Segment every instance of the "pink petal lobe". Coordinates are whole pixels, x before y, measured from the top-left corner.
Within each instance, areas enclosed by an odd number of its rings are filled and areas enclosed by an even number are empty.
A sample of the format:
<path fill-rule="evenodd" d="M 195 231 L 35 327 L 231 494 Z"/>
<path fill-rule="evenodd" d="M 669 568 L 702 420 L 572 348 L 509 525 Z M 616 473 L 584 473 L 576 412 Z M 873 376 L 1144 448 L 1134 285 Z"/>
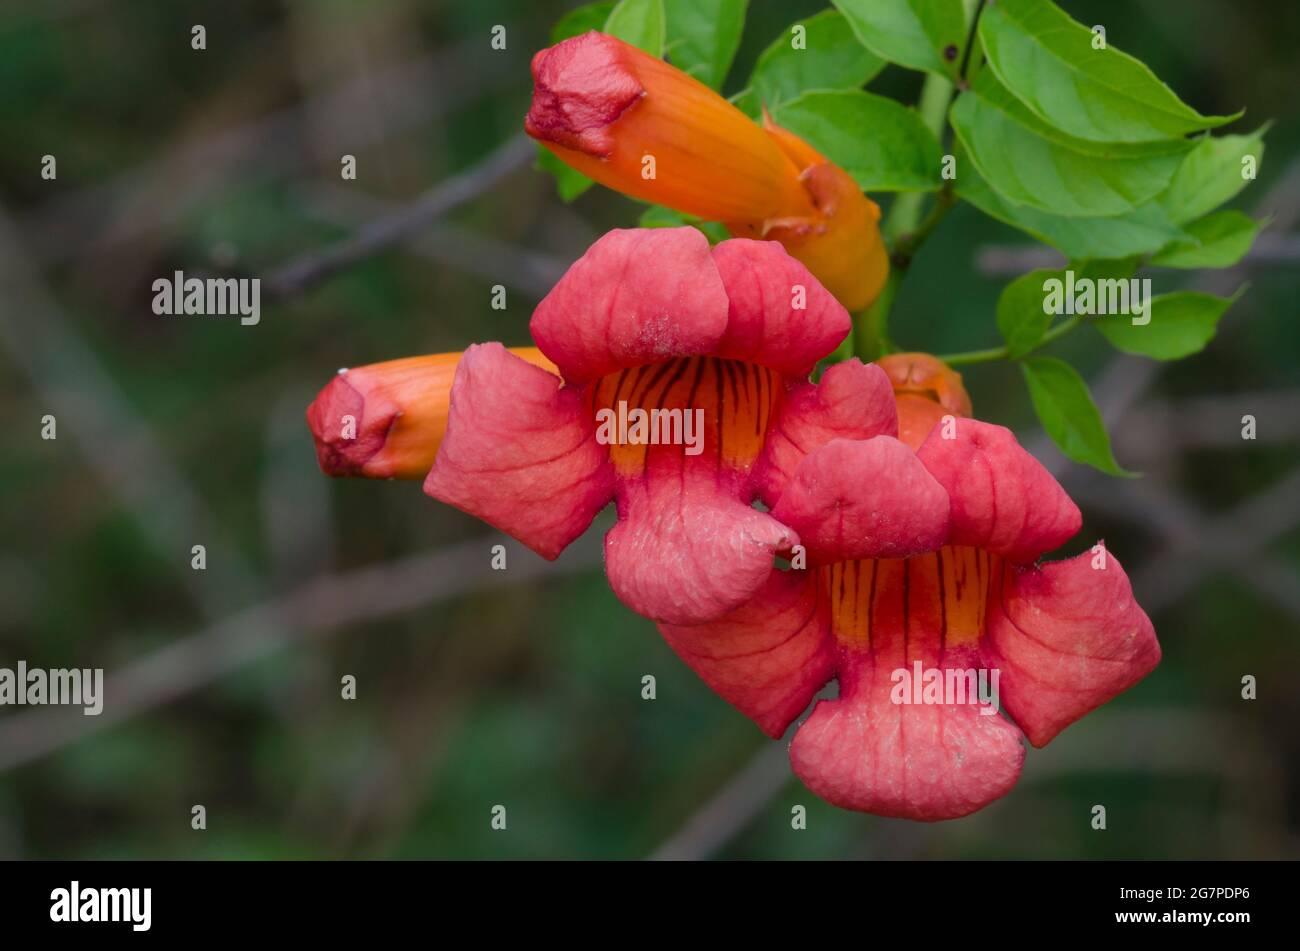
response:
<path fill-rule="evenodd" d="M 951 502 L 952 531 L 950 544 L 977 547 L 1019 563 L 1030 563 L 1043 553 L 1054 549 L 1078 532 L 1081 525 L 1081 513 L 1059 484 L 1036 459 L 1023 449 L 1009 429 L 972 419 L 954 418 L 951 438 L 945 438 L 946 423 L 936 425 L 917 453 L 928 470 L 947 491 Z"/>
<path fill-rule="evenodd" d="M 1074 558 L 1033 568 L 1007 568 L 991 589 L 987 633 L 984 644 L 986 663 L 1000 667 L 1004 707 L 1035 746 L 1043 746 L 1067 726 L 1140 681 L 1158 664 L 1162 653 L 1149 618 L 1134 599 L 1129 580 L 1118 560 L 1106 551 L 1103 569 L 1098 555 L 1086 552 Z"/>
<path fill-rule="evenodd" d="M 772 516 L 798 533 L 812 563 L 825 564 L 832 562 L 872 558 L 900 558 L 942 547 L 949 530 L 949 504 L 946 492 L 926 470 L 914 452 L 891 436 L 879 436 L 866 440 L 835 439 L 805 456 L 772 512 Z"/>
<path fill-rule="evenodd" d="M 650 471 L 645 478 L 619 483 L 619 521 L 606 537 L 605 558 L 607 575 L 614 593 L 631 609 L 654 620 L 679 625 L 697 624 L 713 620 L 745 603 L 764 585 L 772 568 L 774 555 L 798 542 L 797 536 L 778 521 L 741 501 L 739 491 L 724 472 L 721 479 L 695 465 L 680 466 L 680 471 L 671 475 Z"/>
<path fill-rule="evenodd" d="M 806 709 L 817 691 L 834 676 L 835 652 L 829 633 L 828 607 L 814 576 L 807 572 L 772 570 L 765 585 L 745 604 L 714 621 L 694 626 L 660 625 L 659 629 L 671 647 L 714 691 L 752 719 L 770 738 L 781 738 L 790 723 Z"/>
<path fill-rule="evenodd" d="M 728 301 L 705 236 L 695 228 L 683 227 L 656 229 L 616 229 L 602 236 L 566 273 L 534 311 L 530 327 L 536 344 L 570 383 L 586 383 L 615 371 L 679 357 L 712 353 L 727 330 Z"/>
<path fill-rule="evenodd" d="M 839 645 L 839 699 L 820 701 L 796 734 L 789 753 L 794 770 L 813 792 L 835 805 L 882 815 L 931 821 L 959 817 L 975 811 L 1008 792 L 1017 780 L 1025 753 L 1019 730 L 982 699 L 978 682 L 957 692 L 926 697 L 923 686 L 928 672 L 975 671 L 981 662 L 973 645 L 953 645 L 945 629 L 939 560 L 926 556 L 912 559 L 851 562 L 822 569 L 832 601 L 832 622 Z M 999 687 L 986 673 L 986 695 L 991 698 Z"/>
<path fill-rule="evenodd" d="M 399 409 L 389 400 L 372 400 L 368 408 L 366 398 L 353 386 L 346 373 L 339 373 L 327 384 L 309 407 L 307 413 L 308 424 L 315 438 L 318 461 L 322 471 L 329 475 L 345 475 L 364 474 L 368 463 L 381 452 Z M 355 420 L 356 433 L 348 439 L 342 435 L 342 421 L 348 418 Z"/>
<path fill-rule="evenodd" d="M 583 532 L 597 513 L 612 499 L 614 476 L 606 448 L 596 443 L 592 419 L 579 391 L 561 386 L 555 376 L 514 356 L 498 343 L 471 346 L 461 360 L 453 383 L 447 433 L 423 488 L 428 495 L 478 517 L 509 534 L 550 560 Z"/>
<path fill-rule="evenodd" d="M 852 696 L 820 701 L 796 734 L 789 753 L 794 771 L 812 792 L 836 806 L 885 816 L 931 821 L 960 817 L 974 812 L 1007 793 L 1017 781 L 1025 752 L 1017 729 L 998 715 L 983 715 L 972 705 L 896 705 L 889 698 L 894 685 L 887 670 L 869 671 Z"/>
<path fill-rule="evenodd" d="M 726 334 L 719 346 L 718 355 L 756 363 L 795 377 L 806 377 L 820 359 L 830 354 L 852 328 L 849 314 L 803 265 L 776 242 L 734 239 L 720 242 L 711 252 L 729 299 L 729 320 Z"/>
<path fill-rule="evenodd" d="M 760 497 L 769 508 L 775 506 L 790 479 L 807 454 L 836 438 L 865 439 L 880 435 L 897 436 L 898 419 L 891 385 L 885 372 L 874 364 L 864 365 L 855 358 L 830 367 L 817 384 L 801 381 L 790 384 L 780 410 L 770 427 L 763 453 L 755 469 L 754 478 Z"/>
<path fill-rule="evenodd" d="M 531 66 L 534 83 L 533 101 L 525 121 L 525 129 L 530 136 L 595 156 L 607 156 L 614 148 L 614 138 L 609 126 L 642 97 L 644 89 L 634 73 L 625 62 L 621 44 L 613 38 L 598 32 L 589 32 L 535 53 Z"/>

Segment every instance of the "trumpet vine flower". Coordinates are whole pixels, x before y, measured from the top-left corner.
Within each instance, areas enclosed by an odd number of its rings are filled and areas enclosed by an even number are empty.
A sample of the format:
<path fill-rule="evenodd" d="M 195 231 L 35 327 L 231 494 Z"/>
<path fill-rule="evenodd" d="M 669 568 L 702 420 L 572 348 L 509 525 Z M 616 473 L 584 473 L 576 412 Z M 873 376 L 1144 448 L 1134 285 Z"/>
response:
<path fill-rule="evenodd" d="M 775 125 L 766 113 L 761 128 L 709 87 L 671 65 L 613 37 L 591 31 L 538 52 L 533 59 L 534 96 L 524 129 L 566 164 L 616 191 L 725 225 L 734 236 L 778 241 L 851 311 L 862 310 L 878 296 L 888 273 L 888 259 L 878 227 L 879 209 L 843 171 L 794 134 Z"/>
<path fill-rule="evenodd" d="M 307 411 L 323 469 L 335 475 L 413 476 L 429 462 L 425 492 L 505 531 L 545 557 L 556 558 L 612 499 L 619 519 L 605 540 L 605 564 L 612 588 L 630 608 L 654 620 L 689 625 L 719 617 L 749 600 L 766 583 L 776 554 L 793 550 L 800 538 L 786 524 L 751 505 L 756 498 L 772 505 L 809 446 L 837 435 L 852 438 L 888 435 L 875 449 L 896 468 L 922 473 L 919 464 L 898 440 L 890 384 L 880 368 L 851 361 L 832 368 L 816 386 L 807 375 L 850 331 L 849 315 L 803 266 L 774 242 L 732 238 L 712 248 L 697 229 L 614 230 L 597 241 L 537 307 L 530 325 L 538 350 L 513 352 L 495 343 L 472 346 L 462 355 L 439 355 L 360 368 L 336 377 Z M 926 525 L 883 519 L 871 553 L 900 555 L 933 547 L 941 530 L 936 513 Z M 357 424 L 348 436 L 339 436 L 348 418 Z"/>
<path fill-rule="evenodd" d="M 798 533 L 809 554 L 808 571 L 774 570 L 754 598 L 721 619 L 698 625 L 659 625 L 670 644 L 710 686 L 778 738 L 831 678 L 838 679 L 839 697 L 820 701 L 794 735 L 790 753 L 793 768 L 811 790 L 838 807 L 927 821 L 968 815 L 1009 791 L 1019 775 L 1024 755 L 1021 734 L 1042 747 L 1072 722 L 1139 681 L 1159 662 L 1160 646 L 1119 562 L 1101 546 L 1065 561 L 1038 565 L 1038 557 L 1069 540 L 1080 528 L 1081 514 L 1052 476 L 1004 428 L 968 418 L 969 402 L 955 372 L 927 355 L 900 354 L 882 361 L 896 391 L 906 454 L 872 454 L 874 440 L 833 439 L 806 453 L 772 507 L 772 516 Z M 942 538 L 928 550 L 905 558 L 873 555 L 880 519 L 943 524 Z M 994 671 L 995 697 L 976 697 L 976 686 Z M 925 472 L 919 476 L 907 460 L 919 460 Z M 997 699 L 1007 718 L 995 715 Z"/>

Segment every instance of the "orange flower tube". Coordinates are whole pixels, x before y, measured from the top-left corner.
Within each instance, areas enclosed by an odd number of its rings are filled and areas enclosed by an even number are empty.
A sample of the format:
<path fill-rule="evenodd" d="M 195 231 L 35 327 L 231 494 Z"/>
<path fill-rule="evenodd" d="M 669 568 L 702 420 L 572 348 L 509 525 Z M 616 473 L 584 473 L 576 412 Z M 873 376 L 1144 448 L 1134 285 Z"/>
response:
<path fill-rule="evenodd" d="M 708 87 L 665 62 L 611 36 L 592 31 L 538 52 L 533 59 L 534 96 L 524 129 L 570 167 L 619 192 L 726 225 L 734 236 L 778 240 L 850 310 L 862 310 L 876 298 L 888 273 L 888 258 L 878 229 L 879 211 L 847 174 L 792 133 L 776 126 L 767 116 L 762 128 Z"/>
<path fill-rule="evenodd" d="M 893 387 L 899 420 L 899 439 L 915 450 L 920 447 L 936 423 L 946 415 L 962 418 L 972 417 L 972 403 L 963 385 L 961 375 L 937 357 L 924 353 L 910 352 L 889 355 L 875 362 L 885 371 Z"/>
<path fill-rule="evenodd" d="M 320 467 L 326 475 L 378 478 L 422 479 L 429 473 L 446 430 L 452 383 L 463 351 L 399 359 L 340 371 L 307 408 L 307 421 L 314 438 Z M 525 361 L 555 373 L 555 366 L 534 347 L 509 348 Z"/>

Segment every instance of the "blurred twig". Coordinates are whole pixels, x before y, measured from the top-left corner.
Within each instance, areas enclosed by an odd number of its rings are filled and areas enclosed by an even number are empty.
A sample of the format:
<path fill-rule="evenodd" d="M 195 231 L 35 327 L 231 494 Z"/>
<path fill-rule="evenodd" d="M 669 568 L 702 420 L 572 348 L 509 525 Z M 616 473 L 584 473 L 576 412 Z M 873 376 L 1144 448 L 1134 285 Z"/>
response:
<path fill-rule="evenodd" d="M 766 743 L 725 783 L 721 789 L 696 810 L 678 830 L 654 852 L 651 858 L 658 860 L 695 860 L 710 857 L 746 828 L 792 780 L 785 743 Z"/>
<path fill-rule="evenodd" d="M 1042 245 L 986 245 L 977 250 L 975 259 L 976 269 L 982 275 L 988 277 L 1015 277 L 1039 268 L 1060 268 L 1066 264 L 1066 258 L 1058 250 Z M 1249 252 L 1243 257 L 1238 266 L 1255 268 L 1264 267 L 1291 267 L 1300 261 L 1300 235 L 1271 233 L 1267 231 L 1260 234 Z"/>
<path fill-rule="evenodd" d="M 240 554 L 240 549 L 169 457 L 101 362 L 64 316 L 27 259 L 24 244 L 4 210 L 0 208 L 0 345 L 23 371 L 57 420 L 58 432 L 78 444 L 92 476 L 101 479 L 137 521 L 159 555 L 175 565 L 186 586 L 209 617 L 218 617 L 255 589 L 254 574 Z M 210 554 L 206 571 L 190 570 L 191 547 L 203 543 Z M 34 433 L 40 420 L 30 421 Z"/>
<path fill-rule="evenodd" d="M 478 163 L 433 187 L 417 200 L 391 213 L 382 215 L 361 226 L 353 236 L 325 248 L 305 253 L 273 270 L 265 282 L 266 290 L 273 296 L 281 299 L 297 295 L 340 270 L 357 263 L 393 245 L 414 237 L 447 212 L 489 190 L 504 178 L 523 166 L 535 153 L 532 141 L 522 135 L 511 139 Z"/>
<path fill-rule="evenodd" d="M 399 614 L 448 598 L 535 580 L 581 572 L 599 564 L 602 543 L 598 532 L 588 532 L 555 563 L 547 562 L 506 537 L 492 536 L 378 565 L 316 577 L 284 595 L 237 612 L 205 630 L 180 639 L 133 662 L 105 679 L 103 713 L 93 717 L 84 716 L 79 708 L 44 708 L 0 719 L 0 771 L 19 766 L 197 690 L 246 665 L 308 637 L 328 634 L 356 623 Z M 505 544 L 509 571 L 497 571 L 490 568 L 490 548 L 496 544 Z"/>
<path fill-rule="evenodd" d="M 411 249 L 429 258 L 496 282 L 503 281 L 540 300 L 554 287 L 572 261 L 550 253 L 523 248 L 454 226 L 435 226 L 411 241 Z M 336 186 L 319 186 L 301 189 L 302 207 L 306 213 L 336 225 L 351 228 L 364 218 L 396 213 L 400 208 L 396 203 L 359 193 L 353 189 Z"/>
<path fill-rule="evenodd" d="M 306 159 L 302 146 L 311 115 L 352 116 L 371 110 L 376 97 L 386 102 L 385 126 L 358 123 L 348 144 L 353 153 L 379 143 L 372 136 L 413 127 L 445 113 L 451 104 L 490 90 L 490 82 L 505 75 L 492 59 L 484 62 L 479 43 L 466 45 L 397 64 L 372 76 L 352 77 L 302 103 L 214 132 L 201 130 L 185 136 L 158 156 L 107 181 L 66 191 L 22 220 L 23 229 L 41 262 L 64 262 L 85 254 L 92 248 L 122 244 L 182 219 L 232 171 L 240 168 L 260 180 L 282 176 L 300 167 Z"/>

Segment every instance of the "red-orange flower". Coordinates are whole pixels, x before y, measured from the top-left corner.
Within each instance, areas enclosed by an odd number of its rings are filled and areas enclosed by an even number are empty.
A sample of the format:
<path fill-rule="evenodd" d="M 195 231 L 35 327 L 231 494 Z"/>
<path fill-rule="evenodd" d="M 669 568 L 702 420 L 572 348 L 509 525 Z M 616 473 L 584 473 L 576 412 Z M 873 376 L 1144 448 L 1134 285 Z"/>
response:
<path fill-rule="evenodd" d="M 340 371 L 307 409 L 308 424 L 314 436 L 320 469 L 328 475 L 379 478 L 423 479 L 430 469 L 446 431 L 452 382 L 464 352 L 459 351 L 398 359 Z M 536 348 L 516 347 L 509 352 L 531 364 L 553 372 L 556 367 Z"/>
<path fill-rule="evenodd" d="M 1080 513 L 1063 489 L 1005 428 L 968 418 L 969 402 L 956 374 L 930 356 L 904 353 L 881 362 L 896 387 L 903 440 L 917 451 L 875 439 L 802 440 L 806 452 L 770 511 L 807 546 L 808 570 L 772 571 L 767 584 L 745 604 L 718 620 L 694 625 L 659 625 L 668 642 L 711 686 L 774 737 L 780 736 L 830 678 L 839 681 L 838 698 L 820 701 L 795 734 L 790 753 L 794 770 L 811 790 L 835 805 L 884 815 L 929 820 L 965 816 L 1007 793 L 1018 778 L 1024 755 L 1021 734 L 1040 747 L 1071 723 L 1142 679 L 1160 660 L 1160 647 L 1117 559 L 1100 547 L 1063 561 L 1036 566 L 1037 558 L 1068 540 L 1080 529 Z M 905 557 L 880 557 L 875 539 L 884 531 L 911 535 L 910 526 L 936 523 L 945 526 L 930 549 Z M 934 422 L 928 434 L 918 435 L 926 418 Z"/>
<path fill-rule="evenodd" d="M 762 128 L 708 87 L 678 69 L 615 38 L 592 31 L 541 51 L 533 58 L 534 96 L 524 129 L 568 165 L 617 191 L 726 225 L 734 236 L 778 240 L 851 311 L 861 310 L 876 298 L 888 273 L 888 260 L 878 228 L 879 211 L 847 174 L 792 133 L 776 126 L 767 116 Z"/>

